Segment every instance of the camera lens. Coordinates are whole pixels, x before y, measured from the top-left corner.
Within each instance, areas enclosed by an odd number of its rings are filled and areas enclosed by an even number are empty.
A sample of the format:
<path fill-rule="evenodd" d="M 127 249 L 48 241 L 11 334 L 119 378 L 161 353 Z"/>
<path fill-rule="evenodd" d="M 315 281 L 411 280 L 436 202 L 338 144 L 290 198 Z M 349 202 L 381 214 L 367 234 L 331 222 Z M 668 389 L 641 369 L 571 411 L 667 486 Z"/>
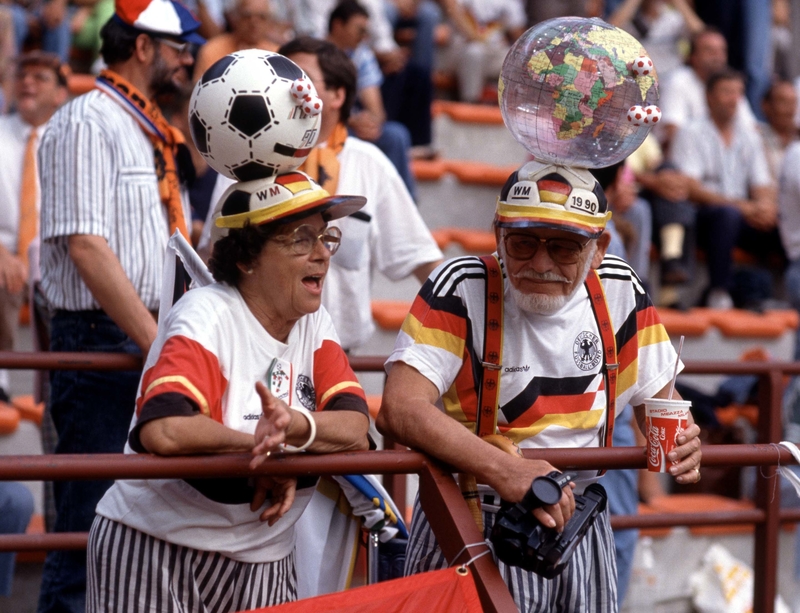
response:
<path fill-rule="evenodd" d="M 544 505 L 554 505 L 560 500 L 562 493 L 561 488 L 555 480 L 549 477 L 539 477 L 533 480 L 531 487 L 534 494 L 540 501 Z"/>

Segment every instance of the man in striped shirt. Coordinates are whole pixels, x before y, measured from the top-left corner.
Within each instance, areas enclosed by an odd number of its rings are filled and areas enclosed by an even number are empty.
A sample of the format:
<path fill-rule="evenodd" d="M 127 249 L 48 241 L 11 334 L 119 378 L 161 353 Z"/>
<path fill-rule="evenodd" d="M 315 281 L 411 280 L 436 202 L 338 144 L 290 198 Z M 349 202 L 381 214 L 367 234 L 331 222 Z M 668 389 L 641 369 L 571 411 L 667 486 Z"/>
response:
<path fill-rule="evenodd" d="M 51 350 L 123 352 L 146 357 L 157 331 L 155 313 L 158 308 L 164 252 L 169 235 L 176 230 L 186 234 L 187 201 L 184 195 L 183 136 L 168 124 L 152 100 L 158 94 L 172 92 L 185 85 L 192 62 L 189 45 L 204 42 L 195 32 L 200 25 L 183 6 L 170 0 L 152 0 L 148 3 L 118 2 L 115 14 L 102 29 L 102 55 L 109 68 L 98 78 L 97 89 L 72 101 L 53 117 L 40 147 L 41 190 L 42 290 L 55 312 L 52 322 Z M 50 409 L 58 434 L 57 453 L 121 453 L 125 444 L 141 372 L 52 372 Z M 85 608 L 86 557 L 84 552 L 49 552 L 45 565 L 38 612 L 55 611 L 83 612 Z M 56 532 L 88 531 L 95 516 L 95 506 L 112 481 L 79 481 L 55 483 Z"/>
<path fill-rule="evenodd" d="M 621 259 L 605 255 L 610 236 L 603 231 L 610 215 L 603 192 L 588 170 L 530 162 L 511 175 L 499 197 L 494 224 L 498 248 L 497 258 L 459 257 L 440 266 L 422 287 L 406 319 L 386 366 L 389 373 L 377 426 L 393 439 L 432 455 L 463 472 L 476 475 L 485 533 L 489 536 L 500 501 L 520 502 L 534 479 L 555 469 L 545 461 L 521 459 L 489 444 L 473 434 L 503 434 L 522 448 L 610 446 L 616 406 L 633 405 L 641 428 L 644 422 L 644 398 L 666 396 L 676 356 L 656 311 L 634 271 Z M 552 610 L 607 612 L 618 611 L 613 540 L 606 511 L 597 518 L 561 575 L 553 580 L 499 562 L 499 567 L 520 610 L 547 612 Z M 417 499 L 406 561 L 406 575 L 455 564 L 443 556 Z M 544 526 L 561 531 L 575 510 L 574 496 L 600 477 L 597 471 L 580 471 L 557 503 L 533 511 Z M 680 435 L 670 471 L 679 484 L 699 481 L 699 428 L 693 423 Z"/>

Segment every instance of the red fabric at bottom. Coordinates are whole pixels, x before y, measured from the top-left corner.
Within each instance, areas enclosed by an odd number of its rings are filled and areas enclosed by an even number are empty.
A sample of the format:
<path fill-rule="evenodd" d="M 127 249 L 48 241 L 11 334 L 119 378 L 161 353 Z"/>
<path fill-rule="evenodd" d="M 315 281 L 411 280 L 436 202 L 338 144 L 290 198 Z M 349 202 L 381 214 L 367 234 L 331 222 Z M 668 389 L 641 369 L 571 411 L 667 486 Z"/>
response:
<path fill-rule="evenodd" d="M 460 575 L 455 568 L 447 568 L 340 592 L 302 600 L 277 606 L 255 610 L 249 613 L 317 613 L 321 611 L 336 613 L 402 613 L 421 611 L 435 611 L 439 613 L 478 613 L 482 611 L 478 594 L 470 571 L 465 575 Z"/>

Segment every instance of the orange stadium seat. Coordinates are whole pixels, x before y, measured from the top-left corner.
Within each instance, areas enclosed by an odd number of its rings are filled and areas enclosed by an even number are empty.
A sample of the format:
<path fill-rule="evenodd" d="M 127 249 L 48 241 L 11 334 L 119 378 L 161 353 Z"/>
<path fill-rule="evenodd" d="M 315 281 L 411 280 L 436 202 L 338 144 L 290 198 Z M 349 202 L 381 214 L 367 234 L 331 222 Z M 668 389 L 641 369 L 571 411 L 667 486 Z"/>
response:
<path fill-rule="evenodd" d="M 518 165 L 506 166 L 496 166 L 491 164 L 461 160 L 447 160 L 445 163 L 449 172 L 455 175 L 461 183 L 468 184 L 501 187 L 504 185 L 510 174 L 517 170 Z"/>
<path fill-rule="evenodd" d="M 394 331 L 399 330 L 411 306 L 411 302 L 402 301 L 380 300 L 373 300 L 371 304 L 372 314 L 373 318 L 381 329 Z"/>
<path fill-rule="evenodd" d="M 668 334 L 672 337 L 677 337 L 681 335 L 689 337 L 703 336 L 711 326 L 711 319 L 707 312 L 694 309 L 685 312 L 676 309 L 664 308 L 658 308 L 657 310 L 663 324 Z"/>
<path fill-rule="evenodd" d="M 88 74 L 70 74 L 68 77 L 67 82 L 69 93 L 74 96 L 81 95 L 90 91 L 95 88 L 95 76 Z"/>
<path fill-rule="evenodd" d="M 650 502 L 650 508 L 655 512 L 680 514 L 684 513 L 713 512 L 722 512 L 748 510 L 754 508 L 752 501 L 729 498 L 713 494 L 693 493 L 691 494 L 674 494 L 656 498 Z M 724 524 L 726 525 L 690 526 L 689 531 L 694 535 L 710 535 L 748 533 L 753 531 L 753 526 L 748 524 Z"/>
<path fill-rule="evenodd" d="M 494 125 L 503 125 L 503 120 L 499 107 L 480 104 L 474 104 L 441 100 L 437 100 L 432 107 L 432 113 L 435 114 L 443 113 L 447 115 L 454 121 L 466 123 L 474 123 Z"/>
<path fill-rule="evenodd" d="M 762 314 L 736 309 L 724 310 L 704 308 L 698 308 L 693 310 L 700 312 L 705 311 L 709 314 L 712 325 L 719 329 L 723 335 L 728 337 L 765 338 L 778 338 L 788 329 L 787 319 L 777 311 L 772 311 Z"/>
<path fill-rule="evenodd" d="M 419 181 L 438 181 L 447 171 L 447 167 L 444 161 L 438 159 L 430 160 L 416 159 L 410 161 L 410 168 L 415 178 Z"/>
<path fill-rule="evenodd" d="M 13 407 L 19 411 L 21 419 L 31 421 L 40 426 L 42 421 L 45 406 L 43 402 L 35 403 L 32 395 L 24 395 L 22 396 L 15 396 L 12 400 Z"/>
<path fill-rule="evenodd" d="M 457 243 L 466 251 L 470 253 L 486 254 L 490 254 L 494 252 L 496 248 L 496 244 L 494 232 L 490 231 L 468 229 L 462 228 L 450 228 L 450 237 L 451 241 Z"/>
<path fill-rule="evenodd" d="M 450 228 L 441 228 L 436 230 L 432 230 L 431 233 L 432 236 L 436 242 L 438 247 L 443 250 L 447 248 L 452 241 Z"/>
<path fill-rule="evenodd" d="M 6 434 L 10 434 L 16 431 L 19 425 L 21 417 L 19 410 L 5 403 L 0 403 L 0 435 Z"/>
<path fill-rule="evenodd" d="M 382 397 L 381 395 L 367 395 L 366 397 L 367 405 L 369 413 L 373 420 L 377 419 L 377 416 L 381 405 Z"/>

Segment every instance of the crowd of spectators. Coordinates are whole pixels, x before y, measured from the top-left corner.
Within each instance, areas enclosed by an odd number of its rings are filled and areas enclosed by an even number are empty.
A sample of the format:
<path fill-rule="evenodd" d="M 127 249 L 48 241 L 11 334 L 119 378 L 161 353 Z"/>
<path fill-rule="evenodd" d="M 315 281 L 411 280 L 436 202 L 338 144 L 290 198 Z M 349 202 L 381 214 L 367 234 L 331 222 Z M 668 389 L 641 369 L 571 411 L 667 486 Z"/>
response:
<path fill-rule="evenodd" d="M 409 160 L 438 156 L 431 130 L 431 102 L 435 95 L 473 103 L 496 104 L 496 82 L 505 53 L 526 28 L 542 20 L 563 15 L 600 16 L 642 40 L 660 74 L 662 124 L 626 162 L 598 174 L 614 213 L 611 250 L 626 257 L 661 305 L 684 308 L 696 301 L 715 308 L 741 307 L 759 309 L 780 297 L 800 310 L 800 205 L 797 80 L 800 72 L 791 41 L 800 39 L 800 0 L 694 2 L 688 0 L 202 0 L 187 1 L 207 42 L 185 48 L 164 43 L 174 56 L 169 92 L 153 88 L 152 94 L 172 124 L 188 135 L 187 108 L 192 85 L 214 61 L 233 51 L 250 48 L 284 52 L 305 69 L 320 91 L 341 88 L 348 98 L 325 107 L 323 139 L 334 156 L 338 189 L 369 197 L 363 216 L 342 220 L 348 231 L 338 259 L 332 261 L 326 307 L 331 311 L 345 350 L 358 349 L 370 331 L 368 273 L 376 267 L 395 280 L 414 274 L 422 282 L 442 258 L 414 205 L 416 190 Z M 0 302 L 4 322 L 12 322 L 23 299 L 34 301 L 38 269 L 37 240 L 25 207 L 39 208 L 39 170 L 31 162 L 51 116 L 67 99 L 66 81 L 71 73 L 98 73 L 107 67 L 101 56 L 102 28 L 114 13 L 114 0 L 0 0 L 0 128 L 6 148 L 0 171 L 0 190 L 8 195 L 0 203 Z M 196 245 L 226 185 L 188 142 L 195 180 L 189 187 L 192 210 L 191 238 Z M 138 317 L 146 323 L 129 351 L 146 353 L 155 334 L 156 273 L 147 302 L 137 286 Z M 96 302 L 116 321 L 116 309 L 99 298 L 100 285 L 71 307 L 51 279 L 42 294 L 62 310 L 83 313 Z M 49 221 L 50 238 L 94 235 L 93 229 L 55 218 Z M 116 129 L 136 128 L 142 167 L 151 158 L 151 142 L 126 115 Z M 339 76 L 329 62 L 340 55 L 353 61 L 353 79 L 332 85 Z M 327 188 L 331 160 L 322 155 L 313 168 L 303 168 Z M 53 147 L 44 151 L 54 168 L 83 160 L 62 155 Z M 700 265 L 706 269 L 708 282 L 697 299 L 690 288 Z M 13 322 L 0 329 L 0 349 L 13 349 Z M 49 268 L 58 267 L 55 241 L 45 251 Z M 140 375 L 132 373 L 124 403 L 130 404 Z M 0 371 L 0 401 L 7 400 L 7 374 Z M 748 264 L 737 267 L 735 249 L 749 253 Z M 66 190 L 52 183 L 48 189 L 65 201 Z M 129 413 L 117 424 L 123 438 L 128 430 Z M 651 249 L 658 254 L 657 274 L 651 275 Z M 75 328 L 74 321 L 56 321 L 56 328 Z M 86 500 L 87 517 L 93 514 L 94 502 Z M 132 339 L 138 330 L 121 326 Z M 93 331 L 98 322 L 84 321 Z"/>

